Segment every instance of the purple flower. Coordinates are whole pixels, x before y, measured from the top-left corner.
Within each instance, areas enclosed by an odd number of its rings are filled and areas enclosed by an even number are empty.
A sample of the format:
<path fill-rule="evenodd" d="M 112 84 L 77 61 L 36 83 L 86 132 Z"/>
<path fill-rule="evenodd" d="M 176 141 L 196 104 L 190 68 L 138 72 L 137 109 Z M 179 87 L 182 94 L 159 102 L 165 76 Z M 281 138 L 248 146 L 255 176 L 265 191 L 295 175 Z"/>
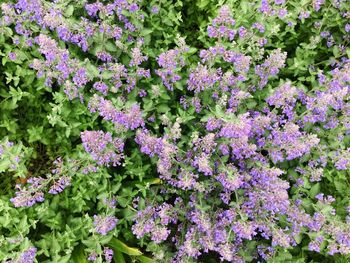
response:
<path fill-rule="evenodd" d="M 105 198 L 103 201 L 104 204 L 108 207 L 112 209 L 116 208 L 116 200 L 113 196 L 113 198 Z"/>
<path fill-rule="evenodd" d="M 93 88 L 102 93 L 103 95 L 107 95 L 108 90 L 108 86 L 104 83 L 100 81 L 101 82 L 96 82 L 93 84 Z"/>
<path fill-rule="evenodd" d="M 108 235 L 106 234 L 115 228 L 118 221 L 118 220 L 116 217 L 112 216 L 106 216 L 94 215 L 94 219 L 95 231 L 100 234 L 103 235 Z"/>
<path fill-rule="evenodd" d="M 88 257 L 87 260 L 92 261 L 96 261 L 98 256 L 99 255 L 95 252 L 91 252 Z"/>
<path fill-rule="evenodd" d="M 279 152 L 285 152 L 287 160 L 291 160 L 302 156 L 310 152 L 311 148 L 315 147 L 320 141 L 315 134 L 310 135 L 299 131 L 300 127 L 298 125 L 288 122 L 290 123 L 285 124 L 283 131 L 279 130 L 275 130 L 271 132 L 272 138 L 272 143 L 275 149 L 272 153 L 276 154 Z M 276 162 L 280 160 L 280 158 L 273 158 L 273 161 Z"/>
<path fill-rule="evenodd" d="M 119 165 L 123 157 L 123 151 L 124 145 L 123 141 L 119 138 L 115 138 L 113 139 L 111 133 L 105 133 L 102 131 L 86 131 L 81 133 L 81 137 L 83 144 L 84 148 L 99 165 L 103 165 L 107 166 L 111 165 L 114 166 Z"/>
<path fill-rule="evenodd" d="M 33 184 L 28 187 L 28 189 L 20 185 L 16 185 L 17 190 L 18 191 L 14 194 L 17 195 L 9 200 L 14 204 L 15 207 L 30 207 L 34 205 L 35 203 L 44 201 L 44 194 L 41 189 L 42 189 L 42 187 L 41 182 L 35 182 L 28 180 L 28 184 Z M 40 178 L 35 178 L 35 179 L 39 179 Z M 34 180 L 34 178 L 30 179 Z"/>
<path fill-rule="evenodd" d="M 212 38 L 228 38 L 229 40 L 233 40 L 236 33 L 236 31 L 229 28 L 235 25 L 235 20 L 231 17 L 231 13 L 230 9 L 228 5 L 224 5 L 219 9 L 219 13 L 217 17 L 212 20 L 212 25 L 207 27 L 208 36 Z"/>
<path fill-rule="evenodd" d="M 156 214 L 156 210 L 155 208 L 151 206 L 147 206 L 144 210 L 138 211 L 137 214 L 134 219 L 135 223 L 132 227 L 132 231 L 134 235 L 136 235 L 137 238 L 141 238 L 145 235 L 151 232 L 155 226 L 155 223 L 154 218 Z"/>
<path fill-rule="evenodd" d="M 157 14 L 159 11 L 159 7 L 157 6 L 152 6 L 151 11 L 153 14 Z"/>
<path fill-rule="evenodd" d="M 91 4 L 86 4 L 85 6 L 86 12 L 87 10 L 88 15 L 93 17 L 97 16 L 97 12 L 103 7 L 103 4 L 100 2 L 96 2 Z"/>
<path fill-rule="evenodd" d="M 143 62 L 148 60 L 148 58 L 147 56 L 143 56 L 140 48 L 138 47 L 134 47 L 136 48 L 132 48 L 131 53 L 131 60 L 129 66 L 138 66 Z"/>
<path fill-rule="evenodd" d="M 252 26 L 252 28 L 254 28 L 258 29 L 260 33 L 264 33 L 265 32 L 265 28 L 264 25 L 263 25 L 259 23 L 254 23 Z"/>
<path fill-rule="evenodd" d="M 268 0 L 261 0 L 261 7 L 259 9 L 260 12 L 263 13 L 268 14 L 270 12 L 270 8 Z"/>
<path fill-rule="evenodd" d="M 71 182 L 71 178 L 67 176 L 62 176 L 55 182 L 53 184 L 50 188 L 48 192 L 48 193 L 53 194 L 57 194 L 63 191 L 66 187 L 70 186 Z"/>
<path fill-rule="evenodd" d="M 279 18 L 281 18 L 281 19 L 285 17 L 288 13 L 287 9 L 283 8 L 279 10 L 278 13 Z"/>
<path fill-rule="evenodd" d="M 338 150 L 333 158 L 332 158 L 334 162 L 334 166 L 339 170 L 345 170 L 349 168 L 350 166 L 350 159 L 349 155 L 350 151 L 350 148 L 347 148 L 349 149 L 339 151 Z"/>
<path fill-rule="evenodd" d="M 323 243 L 324 238 L 321 236 L 320 236 L 316 238 L 316 240 L 309 243 L 308 248 L 311 251 L 320 252 L 320 248 L 322 241 Z"/>
<path fill-rule="evenodd" d="M 325 0 L 314 0 L 313 3 L 313 7 L 316 12 L 318 12 L 321 8 L 321 7 L 325 2 Z"/>
<path fill-rule="evenodd" d="M 256 235 L 257 233 L 254 228 L 258 228 L 252 223 L 248 223 L 236 222 L 232 227 L 232 229 L 238 238 L 252 240 L 252 237 Z"/>
<path fill-rule="evenodd" d="M 259 83 L 259 88 L 263 88 L 267 83 L 269 75 L 270 76 L 274 76 L 278 74 L 280 69 L 284 67 L 287 54 L 286 52 L 282 52 L 281 49 L 275 49 L 270 55 L 264 62 L 262 65 L 257 65 L 255 68 L 255 72 L 261 79 Z"/>
<path fill-rule="evenodd" d="M 22 253 L 16 262 L 17 263 L 34 263 L 35 258 L 37 250 L 35 247 L 32 247 Z"/>
<path fill-rule="evenodd" d="M 199 156 L 197 156 L 195 157 L 192 165 L 196 167 L 197 167 L 198 171 L 203 173 L 205 175 L 211 175 L 213 174 L 213 170 L 210 163 L 209 157 L 210 156 L 204 153 Z"/>
<path fill-rule="evenodd" d="M 350 24 L 346 24 L 345 26 L 345 30 L 346 32 L 350 32 Z"/>
<path fill-rule="evenodd" d="M 276 0 L 274 1 L 276 5 L 281 5 L 285 3 L 285 0 Z"/>
<path fill-rule="evenodd" d="M 206 66 L 200 65 L 198 65 L 197 68 L 190 73 L 189 78 L 187 82 L 188 86 L 188 90 L 194 90 L 195 93 L 199 93 L 201 91 L 208 89 L 212 87 L 220 80 L 221 76 L 220 72 L 217 70 L 211 70 L 205 65 Z"/>
<path fill-rule="evenodd" d="M 96 57 L 105 62 L 112 62 L 113 60 L 112 54 L 111 56 L 109 53 L 102 51 L 101 52 L 97 52 L 96 55 Z"/>
<path fill-rule="evenodd" d="M 173 90 L 173 84 L 181 79 L 181 76 L 177 74 L 177 71 L 182 69 L 181 68 L 185 65 L 184 59 L 182 55 L 184 52 L 188 51 L 188 47 L 183 43 L 182 42 L 182 46 L 178 48 L 169 50 L 159 55 L 157 59 L 157 61 L 161 69 L 159 69 L 155 70 L 156 74 L 160 76 L 162 79 L 163 83 L 169 90 Z"/>
<path fill-rule="evenodd" d="M 241 26 L 239 29 L 239 36 L 240 38 L 244 38 L 245 37 L 247 33 L 247 29 L 245 27 Z"/>
<path fill-rule="evenodd" d="M 248 116 L 250 114 L 243 114 L 245 115 L 240 115 L 235 122 L 229 122 L 224 124 L 220 131 L 218 135 L 222 137 L 229 138 L 236 138 L 249 137 L 251 132 L 251 121 Z"/>
<path fill-rule="evenodd" d="M 128 8 L 131 13 L 136 12 L 139 8 L 137 4 L 135 3 L 131 3 L 133 4 L 130 4 Z"/>
<path fill-rule="evenodd" d="M 176 186 L 184 190 L 196 188 L 195 187 L 197 183 L 196 180 L 198 177 L 198 175 L 191 173 L 187 171 L 181 171 L 179 175 L 178 176 Z"/>
<path fill-rule="evenodd" d="M 151 156 L 154 156 L 155 154 L 160 155 L 164 148 L 164 143 L 162 139 L 151 136 L 147 130 L 138 130 L 136 134 L 135 142 L 138 143 L 141 147 L 141 152 L 142 152 Z"/>
<path fill-rule="evenodd" d="M 113 250 L 107 247 L 104 247 L 103 253 L 106 261 L 108 262 L 112 262 L 114 252 L 113 251 Z"/>
<path fill-rule="evenodd" d="M 310 16 L 310 12 L 308 11 L 301 11 L 299 15 L 299 18 L 300 20 L 308 18 Z"/>
<path fill-rule="evenodd" d="M 225 173 L 221 173 L 217 176 L 217 180 L 221 183 L 224 188 L 230 191 L 234 191 L 240 188 L 243 184 L 243 182 L 242 177 L 235 173 L 230 171 L 231 172 Z"/>
<path fill-rule="evenodd" d="M 124 125 L 127 129 L 129 129 L 133 130 L 141 126 L 142 128 L 144 125 L 144 121 L 142 117 L 142 113 L 139 104 L 133 104 L 126 112 L 121 121 L 120 119 L 120 123 Z"/>
<path fill-rule="evenodd" d="M 86 85 L 89 80 L 88 79 L 86 75 L 86 70 L 84 68 L 80 68 L 73 77 L 72 79 L 73 79 L 74 84 L 78 86 L 78 87 L 82 87 Z"/>
<path fill-rule="evenodd" d="M 16 60 L 17 56 L 16 53 L 12 52 L 11 51 L 8 55 L 9 59 L 12 61 Z"/>

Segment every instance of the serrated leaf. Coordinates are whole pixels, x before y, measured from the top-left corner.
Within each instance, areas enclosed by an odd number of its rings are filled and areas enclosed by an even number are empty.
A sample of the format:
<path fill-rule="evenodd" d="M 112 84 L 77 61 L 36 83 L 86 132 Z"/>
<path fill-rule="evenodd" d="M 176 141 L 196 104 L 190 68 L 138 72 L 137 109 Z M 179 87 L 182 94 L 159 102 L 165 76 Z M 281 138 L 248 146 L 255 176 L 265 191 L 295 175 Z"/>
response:
<path fill-rule="evenodd" d="M 140 34 L 144 36 L 149 34 L 153 32 L 153 30 L 148 28 L 143 28 L 145 29 L 142 29 L 140 33 L 142 33 Z"/>
<path fill-rule="evenodd" d="M 118 51 L 117 50 L 117 49 L 114 43 L 112 42 L 107 42 L 105 46 L 107 51 L 112 52 Z"/>
<path fill-rule="evenodd" d="M 74 250 L 71 256 L 71 260 L 72 259 L 74 263 L 86 263 L 88 262 L 82 246 L 77 246 Z"/>
<path fill-rule="evenodd" d="M 66 17 L 68 17 L 72 16 L 72 15 L 74 11 L 74 5 L 69 5 L 66 9 L 64 13 Z"/>
<path fill-rule="evenodd" d="M 91 64 L 88 64 L 86 67 L 88 73 L 91 77 L 95 77 L 99 76 L 99 70 L 96 68 L 97 67 Z"/>
<path fill-rule="evenodd" d="M 8 159 L 3 159 L 5 160 L 0 160 L 0 172 L 3 172 L 7 170 L 11 164 L 11 161 Z"/>
<path fill-rule="evenodd" d="M 169 111 L 170 110 L 168 106 L 169 105 L 164 104 L 160 104 L 162 105 L 157 106 L 157 112 L 161 113 L 165 113 Z"/>
<path fill-rule="evenodd" d="M 320 184 L 318 183 L 314 185 L 313 185 L 310 190 L 309 195 L 310 193 L 310 197 L 314 198 L 320 191 Z"/>

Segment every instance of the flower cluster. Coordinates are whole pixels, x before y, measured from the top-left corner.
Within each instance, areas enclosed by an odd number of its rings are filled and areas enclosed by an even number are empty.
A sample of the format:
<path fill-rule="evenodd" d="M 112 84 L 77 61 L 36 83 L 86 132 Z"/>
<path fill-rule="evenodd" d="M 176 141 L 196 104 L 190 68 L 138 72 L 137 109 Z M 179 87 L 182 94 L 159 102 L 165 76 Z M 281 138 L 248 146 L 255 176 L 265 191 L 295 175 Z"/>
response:
<path fill-rule="evenodd" d="M 105 259 L 107 263 L 112 262 L 114 252 L 113 251 L 113 250 L 108 247 L 104 247 L 103 252 L 104 259 Z M 87 260 L 89 261 L 96 262 L 98 258 L 98 254 L 95 252 L 91 252 L 88 257 Z"/>
<path fill-rule="evenodd" d="M 102 131 L 86 131 L 81 133 L 81 137 L 83 144 L 84 148 L 91 156 L 99 165 L 113 166 L 120 165 L 123 158 L 123 152 L 124 144 L 121 138 L 112 138 L 112 136 L 109 132 L 105 133 Z"/>
<path fill-rule="evenodd" d="M 34 263 L 35 261 L 36 254 L 37 250 L 38 249 L 34 247 L 30 247 L 30 248 L 20 254 L 18 259 L 16 260 L 5 261 L 7 262 L 5 263 Z"/>
<path fill-rule="evenodd" d="M 66 171 L 67 167 L 64 167 L 64 164 L 62 158 L 57 158 L 53 163 L 55 168 L 50 171 L 52 172 L 45 177 L 30 177 L 26 182 L 26 186 L 20 183 L 16 184 L 16 190 L 15 197 L 11 198 L 10 200 L 15 207 L 30 207 L 37 203 L 45 201 L 44 194 L 46 191 L 51 194 L 55 195 L 61 192 L 66 188 L 71 185 L 71 173 L 77 172 L 78 168 L 77 161 L 73 160 L 69 160 L 72 166 L 68 168 L 72 170 Z"/>
<path fill-rule="evenodd" d="M 272 148 L 270 153 L 274 162 L 288 160 L 292 160 L 300 157 L 307 153 L 309 153 L 312 147 L 315 147 L 320 141 L 316 135 L 306 135 L 299 131 L 299 126 L 293 123 L 288 122 L 284 126 L 282 131 L 278 130 L 271 131 L 271 138 Z M 283 156 L 283 151 L 285 156 Z"/>
<path fill-rule="evenodd" d="M 122 126 L 126 129 L 130 129 L 133 130 L 141 126 L 144 126 L 144 122 L 140 108 L 139 104 L 133 104 L 123 112 L 119 110 L 117 110 L 112 101 L 105 99 L 102 97 L 95 94 L 90 100 L 88 107 L 92 113 L 98 112 L 101 117 L 106 121 L 110 121 L 118 126 Z"/>
<path fill-rule="evenodd" d="M 99 215 L 94 215 L 94 221 L 95 231 L 100 234 L 102 235 L 106 235 L 109 232 L 115 228 L 118 221 L 118 219 L 113 216 L 108 216 L 104 217 Z"/>
<path fill-rule="evenodd" d="M 183 38 L 179 38 L 179 47 L 175 49 L 169 50 L 159 55 L 157 59 L 158 65 L 162 68 L 155 70 L 156 74 L 161 77 L 162 80 L 165 87 L 170 90 L 173 90 L 173 85 L 182 78 L 181 77 L 178 72 L 185 66 L 185 60 L 183 56 L 189 49 L 185 42 Z"/>
<path fill-rule="evenodd" d="M 282 52 L 281 49 L 276 49 L 269 55 L 261 65 L 257 65 L 255 68 L 255 74 L 259 76 L 260 80 L 257 87 L 261 88 L 265 87 L 268 81 L 268 77 L 272 76 L 276 76 L 279 72 L 279 70 L 285 66 L 285 61 L 287 57 L 287 53 L 286 52 Z"/>
<path fill-rule="evenodd" d="M 144 210 L 138 212 L 136 220 L 136 224 L 132 228 L 133 232 L 139 239 L 147 234 L 151 234 L 151 240 L 158 244 L 167 239 L 171 231 L 166 227 L 171 223 L 176 223 L 177 221 L 176 214 L 174 214 L 174 206 L 165 203 L 160 206 L 155 208 L 151 206 L 146 207 Z"/>
<path fill-rule="evenodd" d="M 236 31 L 231 28 L 235 25 L 235 21 L 231 16 L 231 11 L 229 7 L 227 6 L 222 6 L 219 11 L 219 15 L 212 21 L 212 25 L 208 27 L 208 36 L 212 38 L 228 38 L 229 40 L 233 40 L 236 33 Z"/>

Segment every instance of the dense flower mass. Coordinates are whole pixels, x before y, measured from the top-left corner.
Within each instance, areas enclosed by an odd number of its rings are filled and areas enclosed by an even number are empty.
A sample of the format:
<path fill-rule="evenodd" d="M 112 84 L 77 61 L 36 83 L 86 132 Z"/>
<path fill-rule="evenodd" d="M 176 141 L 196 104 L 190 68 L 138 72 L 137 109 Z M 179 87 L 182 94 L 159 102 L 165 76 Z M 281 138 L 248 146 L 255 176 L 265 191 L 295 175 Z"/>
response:
<path fill-rule="evenodd" d="M 69 1 L 19 0 L 1 3 L 0 30 L 0 52 L 2 67 L 0 89 L 0 190 L 0 258 L 6 262 L 129 262 L 237 262 L 348 262 L 350 253 L 350 202 L 348 172 L 350 168 L 350 2 L 337 0 L 308 0 L 210 1 L 156 0 Z"/>

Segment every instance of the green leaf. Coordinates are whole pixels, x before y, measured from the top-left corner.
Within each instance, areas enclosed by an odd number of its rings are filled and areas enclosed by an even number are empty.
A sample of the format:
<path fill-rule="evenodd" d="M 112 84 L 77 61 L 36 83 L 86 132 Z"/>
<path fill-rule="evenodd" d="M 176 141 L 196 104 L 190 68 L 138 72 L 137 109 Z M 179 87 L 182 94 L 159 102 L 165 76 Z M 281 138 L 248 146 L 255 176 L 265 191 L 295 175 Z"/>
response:
<path fill-rule="evenodd" d="M 36 127 L 32 127 L 27 130 L 27 131 L 29 135 L 29 142 L 33 142 L 41 140 L 41 139 L 43 132 L 43 126 L 38 126 Z"/>
<path fill-rule="evenodd" d="M 3 172 L 7 170 L 11 164 L 11 161 L 8 159 L 3 159 L 5 160 L 1 160 L 0 163 L 0 172 Z"/>
<path fill-rule="evenodd" d="M 142 252 L 137 248 L 127 246 L 127 245 L 118 239 L 114 238 L 111 238 L 113 239 L 109 242 L 109 246 L 114 249 L 128 255 L 133 256 L 138 256 L 142 255 Z"/>
<path fill-rule="evenodd" d="M 53 258 L 53 262 L 62 263 L 68 263 L 71 257 L 71 255 L 59 256 L 58 255 Z"/>
<path fill-rule="evenodd" d="M 257 102 L 254 100 L 250 100 L 246 102 L 246 105 L 248 109 L 253 109 L 257 106 Z"/>
<path fill-rule="evenodd" d="M 149 34 L 153 32 L 153 30 L 148 28 L 145 28 L 141 30 L 140 34 L 144 36 Z"/>
<path fill-rule="evenodd" d="M 346 195 L 348 192 L 348 187 L 345 180 L 344 182 L 343 180 L 343 182 L 336 180 L 338 181 L 334 181 L 334 184 L 337 191 L 341 194 L 342 194 Z"/>
<path fill-rule="evenodd" d="M 96 66 L 92 65 L 93 64 L 88 64 L 86 67 L 88 73 L 90 77 L 98 77 L 99 75 L 99 71 Z"/>
<path fill-rule="evenodd" d="M 115 263 L 124 263 L 126 262 L 123 255 L 120 251 L 116 250 L 113 257 Z"/>
<path fill-rule="evenodd" d="M 157 178 L 153 178 L 149 179 L 146 179 L 142 181 L 138 180 L 134 181 L 132 181 L 124 183 L 124 186 L 129 186 L 127 187 L 134 186 L 137 184 L 146 185 L 146 184 L 153 185 L 161 184 L 162 183 L 161 179 Z"/>
<path fill-rule="evenodd" d="M 197 2 L 197 5 L 199 9 L 203 9 L 211 2 L 208 0 L 201 0 Z"/>
<path fill-rule="evenodd" d="M 108 42 L 107 42 L 105 46 L 107 51 L 112 52 L 118 51 L 117 50 L 117 49 L 114 43 L 110 41 Z"/>
<path fill-rule="evenodd" d="M 114 73 L 109 71 L 103 71 L 102 75 L 101 75 L 103 79 L 109 79 L 113 77 Z"/>
<path fill-rule="evenodd" d="M 66 17 L 68 17 L 72 16 L 72 15 L 74 11 L 74 5 L 69 5 L 65 11 L 65 13 L 64 13 Z"/>
<path fill-rule="evenodd" d="M 157 107 L 157 111 L 160 113 L 164 113 L 169 112 L 170 109 L 167 104 L 162 104 L 158 106 Z"/>
<path fill-rule="evenodd" d="M 295 240 L 297 244 L 300 244 L 302 240 L 302 234 L 300 233 L 294 237 Z"/>
<path fill-rule="evenodd" d="M 159 96 L 163 99 L 166 100 L 170 100 L 171 98 L 167 93 L 163 93 Z"/>
<path fill-rule="evenodd" d="M 310 193 L 310 197 L 314 198 L 320 191 L 320 184 L 318 183 L 314 185 L 313 185 L 310 190 L 309 195 Z"/>
<path fill-rule="evenodd" d="M 86 263 L 88 262 L 86 258 L 86 256 L 84 252 L 83 246 L 80 245 L 76 247 L 73 251 L 71 258 L 72 259 L 74 263 Z"/>

